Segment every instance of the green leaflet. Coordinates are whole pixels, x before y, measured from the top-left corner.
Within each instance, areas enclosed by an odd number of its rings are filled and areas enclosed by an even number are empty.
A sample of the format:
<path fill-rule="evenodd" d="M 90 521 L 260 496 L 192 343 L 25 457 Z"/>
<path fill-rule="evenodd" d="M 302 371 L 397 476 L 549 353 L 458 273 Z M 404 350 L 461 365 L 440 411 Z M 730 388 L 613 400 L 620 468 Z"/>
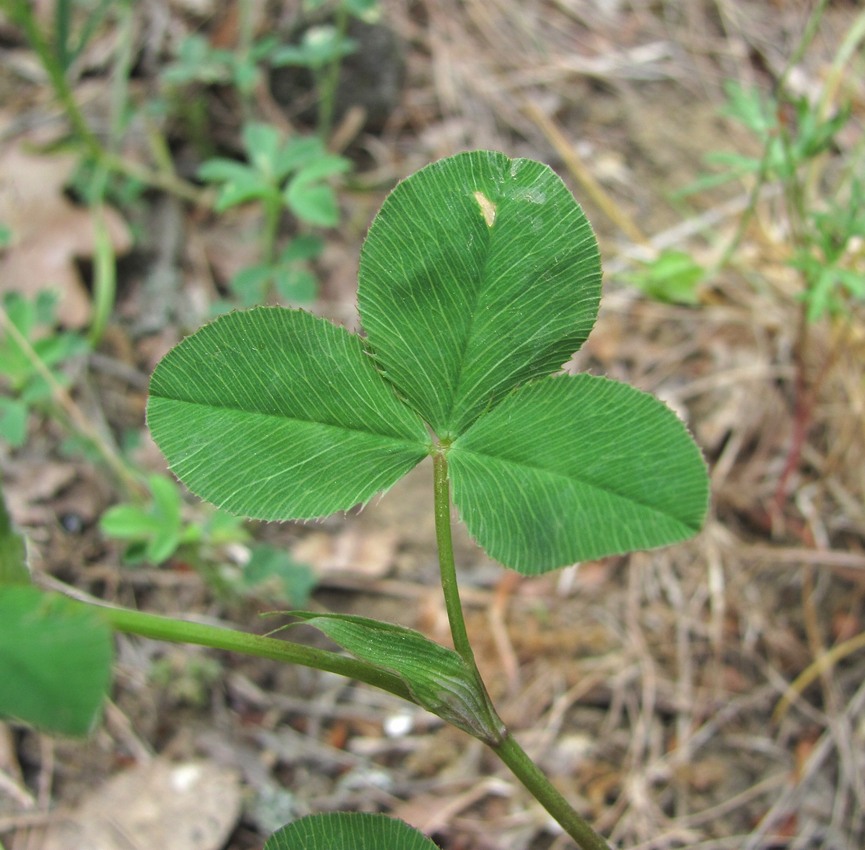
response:
<path fill-rule="evenodd" d="M 557 175 L 545 165 L 525 159 L 512 160 L 499 153 L 482 151 L 462 154 L 429 165 L 398 185 L 386 200 L 372 225 L 361 253 L 358 302 L 370 345 L 384 373 L 441 438 L 455 438 L 516 385 L 556 371 L 583 344 L 596 319 L 602 276 L 596 240 L 582 210 Z"/>
<path fill-rule="evenodd" d="M 308 625 L 314 626 L 359 659 L 374 664 L 383 670 L 397 675 L 405 682 L 417 704 L 455 726 L 492 745 L 500 743 L 504 729 L 489 701 L 484 687 L 457 653 L 430 640 L 419 632 L 397 625 L 357 616 L 293 611 L 292 615 L 300 618 Z"/>
<path fill-rule="evenodd" d="M 398 400 L 376 370 L 356 335 L 303 311 L 264 307 L 223 316 L 178 344 L 159 364 L 151 379 L 147 423 L 175 473 L 198 495 L 232 512 L 265 520 L 321 517 L 365 501 L 380 490 L 388 488 L 429 452 L 430 440 L 421 419 Z"/>
<path fill-rule="evenodd" d="M 708 484 L 702 456 L 682 423 L 669 408 L 653 397 L 621 383 L 589 375 L 543 378 L 515 391 L 452 444 L 448 456 L 454 500 L 473 537 L 493 558 L 525 574 L 536 574 L 577 561 L 663 545 L 688 538 L 699 530 L 707 510 Z"/>
<path fill-rule="evenodd" d="M 417 830 L 400 820 L 381 814 L 342 812 L 311 815 L 297 820 L 274 833 L 265 844 L 264 850 L 438 850 L 438 846 Z"/>
<path fill-rule="evenodd" d="M 49 594 L 30 586 L 0 587 L 0 716 L 19 719 L 46 731 L 79 736 L 86 735 L 95 725 L 110 683 L 113 648 L 110 629 L 98 612 L 57 594 Z"/>

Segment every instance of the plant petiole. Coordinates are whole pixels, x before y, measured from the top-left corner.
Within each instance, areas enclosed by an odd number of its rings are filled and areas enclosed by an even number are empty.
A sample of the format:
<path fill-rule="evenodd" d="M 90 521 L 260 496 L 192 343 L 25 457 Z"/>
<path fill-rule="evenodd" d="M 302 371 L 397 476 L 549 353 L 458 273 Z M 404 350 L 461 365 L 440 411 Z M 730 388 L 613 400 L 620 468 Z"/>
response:
<path fill-rule="evenodd" d="M 460 598 L 453 551 L 450 510 L 451 510 L 449 481 L 446 455 L 447 445 L 440 445 L 433 456 L 434 472 L 434 503 L 436 538 L 440 570 L 440 577 L 450 628 L 455 649 L 471 669 L 477 670 L 473 651 L 467 632 Z"/>
<path fill-rule="evenodd" d="M 441 581 L 454 647 L 467 665 L 474 671 L 478 686 L 486 694 L 467 632 L 459 593 L 452 542 L 450 492 L 446 454 L 448 444 L 440 445 L 433 456 L 434 472 L 434 512 Z M 609 846 L 587 821 L 578 814 L 515 740 L 506 729 L 499 742 L 485 741 L 521 782 L 583 850 L 610 850 Z M 492 704 L 487 696 L 490 711 L 498 717 Z"/>
<path fill-rule="evenodd" d="M 98 607 L 112 627 L 117 631 L 168 642 L 194 644 L 318 669 L 361 681 L 400 697 L 410 702 L 414 701 L 408 689 L 400 678 L 371 664 L 335 652 L 219 626 L 193 622 L 96 603 L 82 602 L 81 604 Z"/>

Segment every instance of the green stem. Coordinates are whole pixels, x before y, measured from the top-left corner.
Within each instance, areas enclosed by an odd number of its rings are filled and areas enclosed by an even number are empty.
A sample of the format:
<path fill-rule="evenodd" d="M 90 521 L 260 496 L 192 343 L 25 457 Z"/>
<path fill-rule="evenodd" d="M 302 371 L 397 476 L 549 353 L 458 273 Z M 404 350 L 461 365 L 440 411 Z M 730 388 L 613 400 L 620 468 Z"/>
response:
<path fill-rule="evenodd" d="M 468 637 L 460 598 L 453 551 L 450 510 L 451 510 L 447 461 L 443 448 L 433 455 L 434 471 L 434 504 L 436 537 L 439 561 L 441 582 L 454 648 L 472 670 L 477 670 L 473 650 Z"/>
<path fill-rule="evenodd" d="M 273 195 L 267 195 L 262 199 L 264 210 L 264 224 L 261 243 L 261 256 L 262 262 L 272 267 L 275 263 L 277 252 L 277 240 L 282 209 L 282 198 L 278 186 L 273 186 Z"/>
<path fill-rule="evenodd" d="M 113 69 L 110 90 L 110 115 L 108 147 L 115 154 L 119 149 L 124 127 L 127 122 L 127 109 L 130 104 L 130 81 L 132 74 L 134 59 L 134 45 L 135 41 L 133 3 L 129 0 L 117 4 L 117 31 L 118 49 Z"/>
<path fill-rule="evenodd" d="M 582 850 L 610 850 L 609 846 L 584 818 L 579 815 L 506 730 L 503 734 L 492 738 L 483 739 L 534 797 L 576 842 Z M 442 588 L 455 649 L 475 674 L 479 688 L 484 688 L 467 634 L 458 587 L 452 543 L 448 470 L 445 452 L 447 447 L 443 446 L 433 455 L 434 471 L 434 500 L 435 522 Z M 490 712 L 498 719 L 493 706 L 487 697 Z"/>
<path fill-rule="evenodd" d="M 104 204 L 101 199 L 95 207 L 94 223 L 93 308 L 93 316 L 88 335 L 88 341 L 93 348 L 98 348 L 108 324 L 115 305 L 117 272 L 116 257 L 107 227 Z M 103 168 L 99 170 L 106 175 Z"/>
<path fill-rule="evenodd" d="M 336 95 L 339 84 L 339 79 L 343 58 L 341 53 L 329 63 L 318 76 L 319 90 L 318 135 L 326 145 L 332 128 L 335 108 Z M 345 2 L 338 2 L 335 12 L 336 43 L 341 47 L 347 36 L 349 20 L 349 12 Z"/>
<path fill-rule="evenodd" d="M 736 230 L 715 266 L 716 270 L 726 267 L 741 242 L 756 211 L 759 196 L 769 177 L 769 158 L 774 139 L 772 135 L 766 140 L 754 184 L 751 189 L 746 207 L 742 214 Z M 786 86 L 791 72 L 803 57 L 808 47 L 816 36 L 820 23 L 829 0 L 818 0 L 810 15 L 799 40 L 781 72 L 774 87 L 778 94 L 779 104 L 787 95 Z M 785 193 L 790 189 L 785 186 Z"/>
<path fill-rule="evenodd" d="M 534 797 L 574 840 L 582 850 L 611 850 L 610 846 L 592 827 L 588 822 L 577 813 L 514 739 L 508 734 L 499 745 L 490 745 L 493 750 L 530 792 Z"/>
<path fill-rule="evenodd" d="M 122 158 L 99 148 L 98 151 L 91 151 L 96 159 L 107 168 L 127 176 L 152 188 L 162 190 L 197 205 L 212 207 L 212 194 L 205 190 L 200 189 L 172 172 L 157 171 Z"/>
<path fill-rule="evenodd" d="M 290 642 L 216 626 L 191 622 L 107 605 L 97 604 L 110 624 L 117 631 L 169 642 L 194 644 L 289 663 L 293 663 L 337 674 L 372 685 L 414 703 L 407 688 L 399 678 L 365 662 L 329 651 Z"/>
<path fill-rule="evenodd" d="M 63 108 L 77 136 L 94 158 L 98 160 L 103 152 L 103 147 L 89 126 L 75 99 L 66 77 L 66 70 L 40 29 L 29 0 L 13 0 L 8 5 L 8 14 L 22 29 L 28 41 L 36 53 L 51 82 L 55 94 Z"/>
<path fill-rule="evenodd" d="M 275 267 L 277 255 L 277 243 L 283 206 L 282 197 L 278 187 L 273 186 L 272 193 L 262 198 L 264 221 L 261 238 L 261 261 L 270 271 L 262 296 L 266 302 L 279 297 L 275 272 Z"/>
<path fill-rule="evenodd" d="M 237 55 L 245 67 L 250 61 L 254 38 L 254 6 L 251 0 L 242 0 L 238 5 L 239 32 Z M 253 90 L 246 86 L 236 85 L 240 96 L 244 122 L 253 120 Z"/>
<path fill-rule="evenodd" d="M 109 321 L 115 305 L 117 272 L 115 252 L 108 232 L 104 211 L 108 187 L 109 172 L 103 163 L 98 166 L 92 182 L 91 195 L 94 199 L 94 223 L 93 316 L 88 336 L 90 344 L 95 348 L 99 345 Z M 110 92 L 110 118 L 108 148 L 115 156 L 119 147 L 129 101 L 129 80 L 132 72 L 133 54 L 133 11 L 131 2 L 118 3 L 118 38 L 119 48 L 113 70 Z M 99 144 L 100 156 L 103 148 Z"/>

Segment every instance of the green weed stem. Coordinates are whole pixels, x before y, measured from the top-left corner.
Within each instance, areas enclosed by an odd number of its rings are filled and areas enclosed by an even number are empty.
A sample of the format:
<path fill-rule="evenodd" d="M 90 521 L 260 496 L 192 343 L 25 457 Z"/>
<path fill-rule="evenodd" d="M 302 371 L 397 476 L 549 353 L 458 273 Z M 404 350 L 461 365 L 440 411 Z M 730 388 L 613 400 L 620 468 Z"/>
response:
<path fill-rule="evenodd" d="M 196 204 L 203 204 L 208 195 L 172 172 L 156 171 L 129 161 L 106 149 L 91 128 L 77 102 L 66 75 L 66 70 L 41 30 L 29 0 L 0 0 L 0 8 L 6 9 L 13 22 L 20 26 L 48 76 L 56 97 L 64 111 L 75 135 L 89 156 L 107 170 L 123 174 L 146 185 L 163 190 Z"/>
<path fill-rule="evenodd" d="M 115 305 L 117 273 L 116 257 L 105 220 L 104 205 L 101 200 L 95 208 L 94 227 L 93 308 L 93 316 L 88 335 L 89 344 L 93 347 L 97 347 L 102 339 Z"/>
<path fill-rule="evenodd" d="M 336 95 L 339 84 L 339 78 L 343 60 L 342 55 L 337 55 L 323 70 L 318 76 L 320 98 L 318 111 L 317 130 L 320 138 L 326 145 L 332 129 L 335 110 Z M 337 44 L 341 46 L 347 37 L 349 20 L 349 13 L 346 3 L 338 2 L 335 12 L 335 25 L 337 36 Z"/>
<path fill-rule="evenodd" d="M 279 231 L 279 227 L 283 204 L 281 196 L 277 190 L 275 196 L 268 195 L 262 198 L 264 213 L 264 226 L 262 230 L 261 245 L 261 257 L 263 262 L 269 266 L 273 266 L 276 260 L 277 250 L 277 242 Z"/>
<path fill-rule="evenodd" d="M 66 70 L 41 30 L 29 0 L 11 0 L 3 3 L 12 19 L 24 32 L 25 36 L 37 55 L 51 82 L 55 95 L 66 113 L 75 133 L 89 154 L 98 160 L 103 152 L 103 147 L 87 122 L 75 99 L 66 76 Z"/>
<path fill-rule="evenodd" d="M 93 317 L 89 333 L 90 344 L 95 348 L 102 339 L 115 306 L 117 277 L 116 256 L 108 232 L 104 211 L 109 172 L 102 163 L 97 169 L 93 182 L 94 194 L 97 200 L 94 206 L 94 228 Z M 110 94 L 110 119 L 108 148 L 115 156 L 119 147 L 129 96 L 129 78 L 132 72 L 133 54 L 133 23 L 132 4 L 122 2 L 118 7 L 119 48 L 112 75 Z"/>
<path fill-rule="evenodd" d="M 28 339 L 22 334 L 9 317 L 5 309 L 0 304 L 0 328 L 7 333 L 20 348 L 33 367 L 50 388 L 52 399 L 65 416 L 70 426 L 93 445 L 121 483 L 132 493 L 139 495 L 144 492 L 137 471 L 128 464 L 107 438 L 97 430 L 68 392 L 60 383 L 35 350 Z"/>
<path fill-rule="evenodd" d="M 741 243 L 755 214 L 758 200 L 769 175 L 769 159 L 774 139 L 770 138 L 766 140 L 754 183 L 749 193 L 748 202 L 735 231 L 714 268 L 719 269 L 728 265 L 733 255 Z M 829 0 L 818 0 L 805 25 L 802 35 L 793 50 L 778 78 L 774 87 L 778 94 L 779 102 L 787 95 L 786 87 L 789 76 L 793 69 L 801 60 L 816 35 Z M 789 186 L 783 186 L 785 196 L 789 204 L 791 190 Z M 785 145 L 785 153 L 789 150 Z"/>

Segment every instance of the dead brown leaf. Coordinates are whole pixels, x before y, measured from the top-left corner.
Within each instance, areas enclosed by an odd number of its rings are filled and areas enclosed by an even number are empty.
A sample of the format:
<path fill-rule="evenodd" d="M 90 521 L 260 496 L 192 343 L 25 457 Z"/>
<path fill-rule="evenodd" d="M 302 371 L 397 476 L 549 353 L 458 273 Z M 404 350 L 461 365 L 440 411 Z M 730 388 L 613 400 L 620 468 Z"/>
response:
<path fill-rule="evenodd" d="M 166 850 L 217 850 L 224 845 L 240 814 L 241 800 L 239 781 L 234 772 L 211 762 L 172 763 L 165 759 L 156 760 L 120 773 L 86 796 L 79 806 L 63 818 L 59 818 L 48 827 L 41 847 L 45 850 L 68 850 L 72 848 L 89 848 L 93 850 L 137 850 L 147 848 Z"/>
<path fill-rule="evenodd" d="M 294 547 L 293 554 L 297 560 L 311 565 L 319 577 L 339 575 L 362 577 L 368 579 L 384 578 L 392 569 L 398 540 L 396 532 L 389 530 L 361 533 L 356 528 L 348 527 L 336 536 L 321 532 L 313 532 Z"/>
<path fill-rule="evenodd" d="M 4 487 L 12 516 L 22 527 L 35 526 L 48 521 L 53 514 L 53 507 L 44 503 L 54 498 L 74 481 L 77 473 L 76 468 L 73 464 L 64 462 L 27 460 L 18 462 L 10 462 Z"/>
<path fill-rule="evenodd" d="M 90 297 L 74 260 L 92 258 L 95 248 L 96 221 L 93 211 L 73 204 L 64 192 L 78 160 L 74 154 L 41 154 L 27 148 L 35 141 L 19 138 L 15 142 L 0 149 L 0 220 L 12 232 L 12 244 L 0 259 L 0 293 L 15 291 L 31 297 L 44 290 L 54 290 L 60 295 L 58 314 L 62 323 L 72 329 L 88 325 L 91 313 Z M 132 237 L 124 219 L 114 210 L 105 206 L 102 213 L 105 226 L 116 255 L 126 254 L 132 246 Z M 0 115 L 0 127 L 5 123 Z"/>

